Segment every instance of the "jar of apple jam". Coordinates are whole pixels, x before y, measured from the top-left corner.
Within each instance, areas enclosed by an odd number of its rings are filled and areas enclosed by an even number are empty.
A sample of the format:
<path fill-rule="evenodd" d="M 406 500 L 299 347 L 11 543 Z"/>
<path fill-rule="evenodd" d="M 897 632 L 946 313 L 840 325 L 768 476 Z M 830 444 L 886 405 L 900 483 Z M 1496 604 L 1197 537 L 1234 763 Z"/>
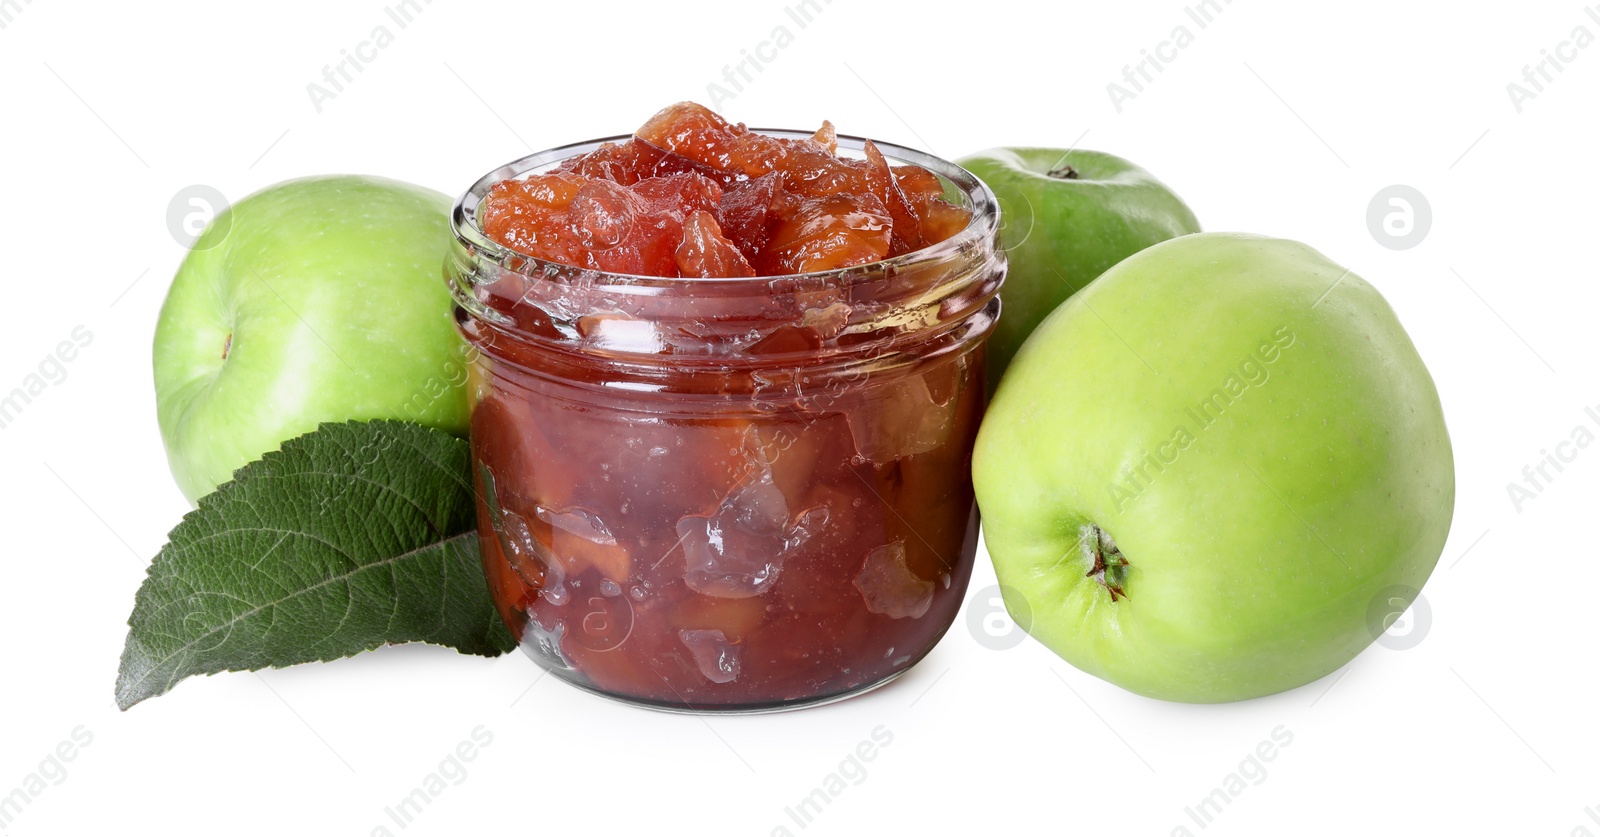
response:
<path fill-rule="evenodd" d="M 627 136 L 567 146 L 528 156 L 486 175 L 455 204 L 457 254 L 448 270 L 460 330 L 473 350 L 471 440 L 484 568 L 499 613 L 530 657 L 565 681 L 600 694 L 655 708 L 711 712 L 771 711 L 829 702 L 870 690 L 905 672 L 931 650 L 957 615 L 973 562 L 979 526 L 968 466 L 985 400 L 983 345 L 998 314 L 1005 259 L 997 246 L 998 209 L 990 191 L 963 168 L 917 151 L 829 134 L 840 158 L 887 160 L 930 172 L 964 224 L 936 243 L 870 263 L 772 276 L 652 276 L 556 262 L 486 234 L 484 222 L 496 185 L 580 167 L 630 146 Z M 799 142 L 809 133 L 762 130 L 751 134 Z M 719 188 L 735 189 L 753 178 L 722 173 Z"/>

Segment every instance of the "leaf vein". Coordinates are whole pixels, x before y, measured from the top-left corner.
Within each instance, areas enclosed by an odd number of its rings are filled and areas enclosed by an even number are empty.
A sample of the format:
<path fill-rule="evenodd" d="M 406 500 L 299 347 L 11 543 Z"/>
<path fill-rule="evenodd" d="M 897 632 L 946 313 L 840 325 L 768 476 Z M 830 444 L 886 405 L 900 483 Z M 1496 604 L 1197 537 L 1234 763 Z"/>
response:
<path fill-rule="evenodd" d="M 355 567 L 347 572 L 332 576 L 315 584 L 290 593 L 278 599 L 264 603 L 233 617 L 223 624 L 212 628 L 156 662 L 151 669 L 164 669 L 173 658 L 188 651 L 192 647 L 218 631 L 225 629 L 231 631 L 234 625 L 266 609 L 273 608 L 296 597 L 309 594 L 323 587 L 343 580 L 351 576 L 376 567 L 393 565 L 408 558 L 431 549 L 435 549 L 454 540 L 474 536 L 474 532 L 464 532 L 443 541 L 436 541 L 390 557 Z M 182 667 L 174 667 L 174 678 L 168 682 L 167 689 L 183 677 L 175 672 L 181 671 Z M 138 685 L 148 678 L 148 673 L 132 683 Z"/>

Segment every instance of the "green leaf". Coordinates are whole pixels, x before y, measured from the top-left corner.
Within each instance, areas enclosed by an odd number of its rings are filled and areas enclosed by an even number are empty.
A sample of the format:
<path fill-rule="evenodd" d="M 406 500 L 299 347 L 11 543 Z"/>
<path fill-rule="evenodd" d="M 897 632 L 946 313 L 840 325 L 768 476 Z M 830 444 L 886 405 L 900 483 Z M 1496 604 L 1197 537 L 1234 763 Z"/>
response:
<path fill-rule="evenodd" d="M 468 443 L 443 432 L 399 421 L 328 423 L 237 471 L 233 479 L 208 496 L 173 529 L 138 592 L 116 686 L 116 700 L 122 709 L 167 691 L 186 676 L 332 660 L 393 643 L 426 642 L 453 647 L 464 653 L 495 656 L 516 646 L 493 607 L 479 562 Z"/>

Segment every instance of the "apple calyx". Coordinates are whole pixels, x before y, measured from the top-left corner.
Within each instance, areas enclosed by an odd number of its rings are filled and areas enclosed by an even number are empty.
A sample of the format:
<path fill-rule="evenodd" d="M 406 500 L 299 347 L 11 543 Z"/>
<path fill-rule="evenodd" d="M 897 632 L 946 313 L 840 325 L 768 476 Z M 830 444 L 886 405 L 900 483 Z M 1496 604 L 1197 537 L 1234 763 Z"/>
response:
<path fill-rule="evenodd" d="M 1059 179 L 1079 179 L 1079 173 L 1074 167 L 1069 164 L 1063 164 L 1063 165 L 1053 168 L 1046 173 L 1048 177 Z"/>
<path fill-rule="evenodd" d="M 1113 603 L 1128 596 L 1124 588 L 1130 563 L 1122 553 L 1111 536 L 1097 525 L 1088 523 L 1081 531 L 1081 542 L 1092 567 L 1084 575 L 1093 579 L 1107 590 Z"/>

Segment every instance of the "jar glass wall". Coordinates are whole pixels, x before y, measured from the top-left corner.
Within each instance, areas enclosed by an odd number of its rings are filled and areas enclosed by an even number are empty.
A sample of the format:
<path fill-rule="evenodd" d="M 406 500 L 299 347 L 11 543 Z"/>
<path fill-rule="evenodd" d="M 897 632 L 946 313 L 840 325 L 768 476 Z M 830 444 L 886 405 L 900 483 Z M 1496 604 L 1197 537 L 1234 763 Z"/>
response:
<path fill-rule="evenodd" d="M 950 162 L 878 142 L 891 162 L 917 164 L 941 176 L 949 199 L 973 212 L 969 226 L 944 242 L 887 261 L 831 272 L 748 279 L 659 278 L 585 270 L 519 255 L 486 238 L 476 223 L 477 206 L 495 182 L 549 169 L 604 140 L 534 154 L 484 176 L 455 206 L 457 255 L 449 271 L 461 332 L 474 350 L 472 440 L 484 567 L 499 612 L 532 658 L 566 681 L 598 693 L 659 708 L 705 711 L 766 711 L 824 702 L 865 691 L 900 675 L 932 649 L 956 616 L 971 570 L 978 532 L 970 475 L 970 454 L 985 400 L 982 347 L 997 315 L 1005 262 L 997 247 L 998 209 L 986 186 Z M 863 140 L 840 136 L 840 153 L 859 155 Z M 792 139 L 808 133 L 765 131 Z"/>

